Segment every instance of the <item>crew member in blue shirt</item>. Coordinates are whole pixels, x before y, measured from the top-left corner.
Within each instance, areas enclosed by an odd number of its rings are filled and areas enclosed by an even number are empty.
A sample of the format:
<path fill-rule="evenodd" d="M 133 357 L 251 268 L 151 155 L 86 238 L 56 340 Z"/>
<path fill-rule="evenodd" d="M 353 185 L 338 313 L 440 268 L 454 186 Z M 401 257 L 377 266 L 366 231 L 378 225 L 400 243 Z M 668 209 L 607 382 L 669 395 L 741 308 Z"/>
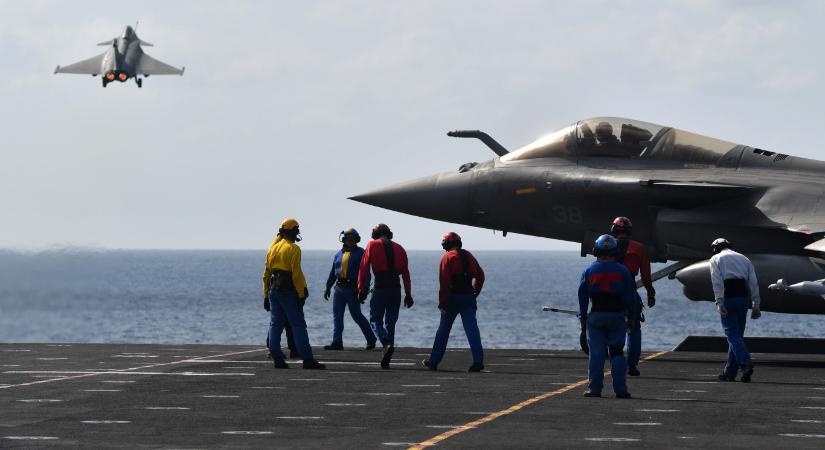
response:
<path fill-rule="evenodd" d="M 582 275 L 578 291 L 580 317 L 582 328 L 586 328 L 589 351 L 589 382 L 585 397 L 600 397 L 604 380 L 604 372 L 605 348 L 609 353 L 612 370 L 613 389 L 617 398 L 630 398 L 626 383 L 627 362 L 624 355 L 625 333 L 632 329 L 636 296 L 635 284 L 629 271 L 625 266 L 615 261 L 617 242 L 615 238 L 609 235 L 602 235 L 594 242 L 593 253 L 598 259 L 589 265 Z M 587 306 L 592 303 L 589 313 Z"/>
<path fill-rule="evenodd" d="M 358 324 L 366 340 L 366 350 L 374 349 L 376 345 L 376 338 L 372 331 L 368 321 L 362 313 L 360 303 L 357 298 L 357 290 L 359 267 L 365 250 L 357 245 L 361 239 L 359 233 L 353 228 L 348 228 L 340 233 L 339 240 L 343 245 L 341 250 L 336 254 L 326 284 L 324 298 L 329 301 L 331 294 L 333 299 L 333 336 L 331 344 L 325 346 L 324 350 L 343 350 L 344 310 L 348 307 L 353 320 Z"/>

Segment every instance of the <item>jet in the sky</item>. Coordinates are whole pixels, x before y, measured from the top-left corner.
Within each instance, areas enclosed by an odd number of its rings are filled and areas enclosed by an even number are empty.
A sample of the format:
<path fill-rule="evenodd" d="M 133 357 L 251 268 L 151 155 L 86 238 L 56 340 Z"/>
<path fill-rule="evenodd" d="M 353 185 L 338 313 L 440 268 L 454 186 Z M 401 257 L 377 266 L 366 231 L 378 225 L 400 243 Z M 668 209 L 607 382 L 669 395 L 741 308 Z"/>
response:
<path fill-rule="evenodd" d="M 142 87 L 142 80 L 140 76 L 148 77 L 152 75 L 183 75 L 185 68 L 178 69 L 151 57 L 143 52 L 142 46 L 152 46 L 152 44 L 139 39 L 132 26 L 127 26 L 119 36 L 97 44 L 101 46 L 109 46 L 105 52 L 97 56 L 63 67 L 57 66 L 54 73 L 86 74 L 94 76 L 101 75 L 102 85 L 105 89 L 108 83 L 115 81 L 124 82 L 133 77 L 138 87 Z"/>
<path fill-rule="evenodd" d="M 753 261 L 758 278 L 764 311 L 806 314 L 825 314 L 825 300 L 800 289 L 768 289 L 769 284 L 781 278 L 789 285 L 825 277 L 825 162 L 733 143 L 673 128 L 622 118 L 604 117 L 582 120 L 512 152 L 481 131 L 451 131 L 450 136 L 479 138 L 499 156 L 490 161 L 465 163 L 460 169 L 405 182 L 351 198 L 360 202 L 421 217 L 484 228 L 581 243 L 581 256 L 588 254 L 596 237 L 606 232 L 616 216 L 630 217 L 634 224 L 633 238 L 645 244 L 657 262 L 674 261 L 655 276 L 677 278 L 684 286 L 684 294 L 691 300 L 714 300 L 709 273 L 710 242 L 722 236 Z"/>

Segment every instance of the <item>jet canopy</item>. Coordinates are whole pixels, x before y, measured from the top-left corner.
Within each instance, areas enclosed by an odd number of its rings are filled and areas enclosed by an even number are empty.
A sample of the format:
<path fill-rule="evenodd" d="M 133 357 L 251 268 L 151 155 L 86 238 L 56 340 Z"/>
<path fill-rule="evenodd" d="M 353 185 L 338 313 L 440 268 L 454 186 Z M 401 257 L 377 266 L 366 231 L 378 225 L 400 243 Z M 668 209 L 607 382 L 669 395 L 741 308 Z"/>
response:
<path fill-rule="evenodd" d="M 559 157 L 576 158 L 601 157 L 630 159 L 641 158 L 708 164 L 714 164 L 727 153 L 735 148 L 736 144 L 668 127 L 629 119 L 610 117 L 598 117 L 584 120 L 544 137 L 501 158 L 503 162 L 543 158 Z"/>

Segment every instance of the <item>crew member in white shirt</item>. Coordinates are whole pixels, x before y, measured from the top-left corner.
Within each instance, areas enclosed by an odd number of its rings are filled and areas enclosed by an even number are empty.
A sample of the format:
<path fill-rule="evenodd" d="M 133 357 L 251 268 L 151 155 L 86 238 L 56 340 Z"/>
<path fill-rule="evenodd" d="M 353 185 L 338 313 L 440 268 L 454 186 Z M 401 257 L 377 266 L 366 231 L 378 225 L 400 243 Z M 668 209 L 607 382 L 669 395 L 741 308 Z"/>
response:
<path fill-rule="evenodd" d="M 741 382 L 750 382 L 753 371 L 752 360 L 744 340 L 744 333 L 749 305 L 752 301 L 751 319 L 757 319 L 761 316 L 759 288 L 753 265 L 747 257 L 732 250 L 730 242 L 723 238 L 718 238 L 711 245 L 714 255 L 710 260 L 710 273 L 716 306 L 721 318 L 723 329 L 729 343 L 728 359 L 724 372 L 717 377 L 722 381 L 736 381 L 737 371 L 741 370 Z"/>

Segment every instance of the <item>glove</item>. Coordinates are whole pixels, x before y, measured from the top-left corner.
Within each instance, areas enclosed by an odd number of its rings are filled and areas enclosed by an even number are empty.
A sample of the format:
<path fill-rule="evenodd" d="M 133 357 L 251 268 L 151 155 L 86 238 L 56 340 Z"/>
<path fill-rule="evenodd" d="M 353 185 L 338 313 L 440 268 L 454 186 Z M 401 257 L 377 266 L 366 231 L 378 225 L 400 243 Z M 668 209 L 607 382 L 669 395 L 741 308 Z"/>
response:
<path fill-rule="evenodd" d="M 579 338 L 580 348 L 584 353 L 589 355 L 589 347 L 587 342 L 586 329 L 586 317 L 580 318 L 580 323 L 581 329 Z"/>
<path fill-rule="evenodd" d="M 629 319 L 626 321 L 627 333 L 629 335 L 632 333 L 634 325 L 634 321 L 631 319 Z"/>
<path fill-rule="evenodd" d="M 754 307 L 752 310 L 751 315 L 751 319 L 753 319 L 755 320 L 760 318 L 761 316 L 761 311 L 759 307 Z"/>
<path fill-rule="evenodd" d="M 655 297 L 656 296 L 648 296 L 647 301 L 648 307 L 650 308 L 654 307 L 656 302 Z"/>
<path fill-rule="evenodd" d="M 325 300 L 329 301 L 331 295 L 331 291 L 330 288 L 326 288 L 324 292 L 323 296 Z"/>
<path fill-rule="evenodd" d="M 368 292 L 364 290 L 358 292 L 358 296 L 357 297 L 358 301 L 362 304 L 364 304 L 366 299 L 368 295 Z"/>
<path fill-rule="evenodd" d="M 304 307 L 306 301 L 306 297 L 302 297 L 304 298 L 298 298 L 297 300 L 297 304 L 298 308 L 302 310 Z"/>
<path fill-rule="evenodd" d="M 270 311 L 270 302 L 268 298 L 269 297 L 264 297 L 263 304 L 264 309 L 268 312 Z"/>
<path fill-rule="evenodd" d="M 305 287 L 303 292 L 303 296 L 299 296 L 299 300 L 300 299 L 304 301 L 308 298 L 309 294 L 308 292 L 308 288 Z"/>
<path fill-rule="evenodd" d="M 406 294 L 404 298 L 404 306 L 407 308 L 411 308 L 414 304 L 413 298 L 412 298 L 410 294 Z"/>
<path fill-rule="evenodd" d="M 720 316 L 724 318 L 728 316 L 728 312 L 726 308 L 722 302 L 716 302 L 717 311 L 719 312 Z"/>

